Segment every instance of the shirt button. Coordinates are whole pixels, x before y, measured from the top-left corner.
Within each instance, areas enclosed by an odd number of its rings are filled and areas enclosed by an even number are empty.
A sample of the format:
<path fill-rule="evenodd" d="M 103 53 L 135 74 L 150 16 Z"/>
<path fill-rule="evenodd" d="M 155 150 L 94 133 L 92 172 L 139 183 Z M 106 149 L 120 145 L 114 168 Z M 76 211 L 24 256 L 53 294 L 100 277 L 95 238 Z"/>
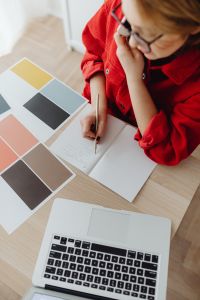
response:
<path fill-rule="evenodd" d="M 110 74 L 109 73 L 109 69 L 107 67 L 105 73 L 106 71 L 106 75 Z"/>
<path fill-rule="evenodd" d="M 142 76 L 143 81 L 146 77 L 146 74 L 144 72 L 142 75 Z"/>

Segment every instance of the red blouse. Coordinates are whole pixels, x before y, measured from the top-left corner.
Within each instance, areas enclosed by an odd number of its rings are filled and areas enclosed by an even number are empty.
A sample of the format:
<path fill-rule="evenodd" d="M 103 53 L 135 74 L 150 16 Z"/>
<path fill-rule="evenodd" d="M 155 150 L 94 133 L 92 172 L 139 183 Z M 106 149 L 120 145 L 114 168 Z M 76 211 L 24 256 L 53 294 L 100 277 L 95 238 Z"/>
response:
<path fill-rule="evenodd" d="M 157 65 L 152 61 L 147 60 L 144 72 L 144 80 L 148 90 L 159 112 L 151 119 L 142 137 L 138 129 L 135 138 L 148 157 L 158 163 L 168 165 L 174 165 L 189 156 L 200 143 L 200 50 L 196 48 L 190 48 L 169 61 L 168 63 Z M 134 114 L 134 107 L 132 107 L 124 71 L 116 55 L 116 44 L 113 37 L 118 25 L 111 15 L 111 10 L 121 1 L 117 0 L 107 0 L 87 24 L 83 32 L 82 36 L 86 51 L 81 64 L 81 68 L 86 82 L 83 95 L 90 100 L 90 91 L 89 80 L 96 72 L 104 72 L 106 79 L 106 93 L 108 104 L 109 112 L 123 120 L 137 126 Z M 119 17 L 122 17 L 122 11 L 120 13 Z"/>

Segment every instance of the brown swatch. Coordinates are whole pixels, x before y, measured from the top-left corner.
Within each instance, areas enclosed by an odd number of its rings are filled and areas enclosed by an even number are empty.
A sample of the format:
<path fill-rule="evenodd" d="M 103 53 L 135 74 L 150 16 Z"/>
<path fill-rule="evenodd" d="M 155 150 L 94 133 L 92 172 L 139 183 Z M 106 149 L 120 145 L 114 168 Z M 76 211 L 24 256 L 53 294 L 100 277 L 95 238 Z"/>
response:
<path fill-rule="evenodd" d="M 4 172 L 1 176 L 16 193 L 24 202 L 30 209 L 34 209 L 37 206 L 46 198 L 51 194 L 51 192 L 40 180 L 25 164 L 25 163 L 20 160 L 16 163 L 10 168 Z"/>
<path fill-rule="evenodd" d="M 30 152 L 26 155 L 25 155 L 23 159 L 30 167 L 45 183 L 48 187 L 54 191 L 68 179 L 72 176 L 72 174 L 51 152 L 49 152 L 47 148 L 41 144 L 39 144 Z"/>

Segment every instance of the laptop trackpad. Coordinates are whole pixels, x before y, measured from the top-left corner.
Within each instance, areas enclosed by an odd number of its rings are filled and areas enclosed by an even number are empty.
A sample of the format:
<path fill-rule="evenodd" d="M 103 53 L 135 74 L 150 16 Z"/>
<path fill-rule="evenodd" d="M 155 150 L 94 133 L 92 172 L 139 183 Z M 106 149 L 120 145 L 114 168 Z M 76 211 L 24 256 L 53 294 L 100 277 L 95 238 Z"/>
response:
<path fill-rule="evenodd" d="M 114 212 L 101 209 L 99 209 L 93 208 L 92 210 L 88 231 L 88 235 L 95 238 L 99 238 L 104 240 L 113 241 L 119 243 L 123 243 L 127 241 L 127 239 L 129 228 L 129 223 L 130 215 L 122 213 Z"/>

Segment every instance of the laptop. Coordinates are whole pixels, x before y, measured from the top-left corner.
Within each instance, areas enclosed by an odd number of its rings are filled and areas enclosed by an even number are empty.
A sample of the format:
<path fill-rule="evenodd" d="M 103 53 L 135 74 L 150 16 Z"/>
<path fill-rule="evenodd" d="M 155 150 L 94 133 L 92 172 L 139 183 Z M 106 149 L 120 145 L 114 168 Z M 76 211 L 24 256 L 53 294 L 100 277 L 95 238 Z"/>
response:
<path fill-rule="evenodd" d="M 32 282 L 36 289 L 33 288 L 27 299 L 37 300 L 80 299 L 117 299 L 124 300 L 133 299 L 162 300 L 166 299 L 167 278 L 170 242 L 171 226 L 170 220 L 161 217 L 126 211 L 110 209 L 100 206 L 67 199 L 57 198 L 53 204 L 33 275 Z"/>

